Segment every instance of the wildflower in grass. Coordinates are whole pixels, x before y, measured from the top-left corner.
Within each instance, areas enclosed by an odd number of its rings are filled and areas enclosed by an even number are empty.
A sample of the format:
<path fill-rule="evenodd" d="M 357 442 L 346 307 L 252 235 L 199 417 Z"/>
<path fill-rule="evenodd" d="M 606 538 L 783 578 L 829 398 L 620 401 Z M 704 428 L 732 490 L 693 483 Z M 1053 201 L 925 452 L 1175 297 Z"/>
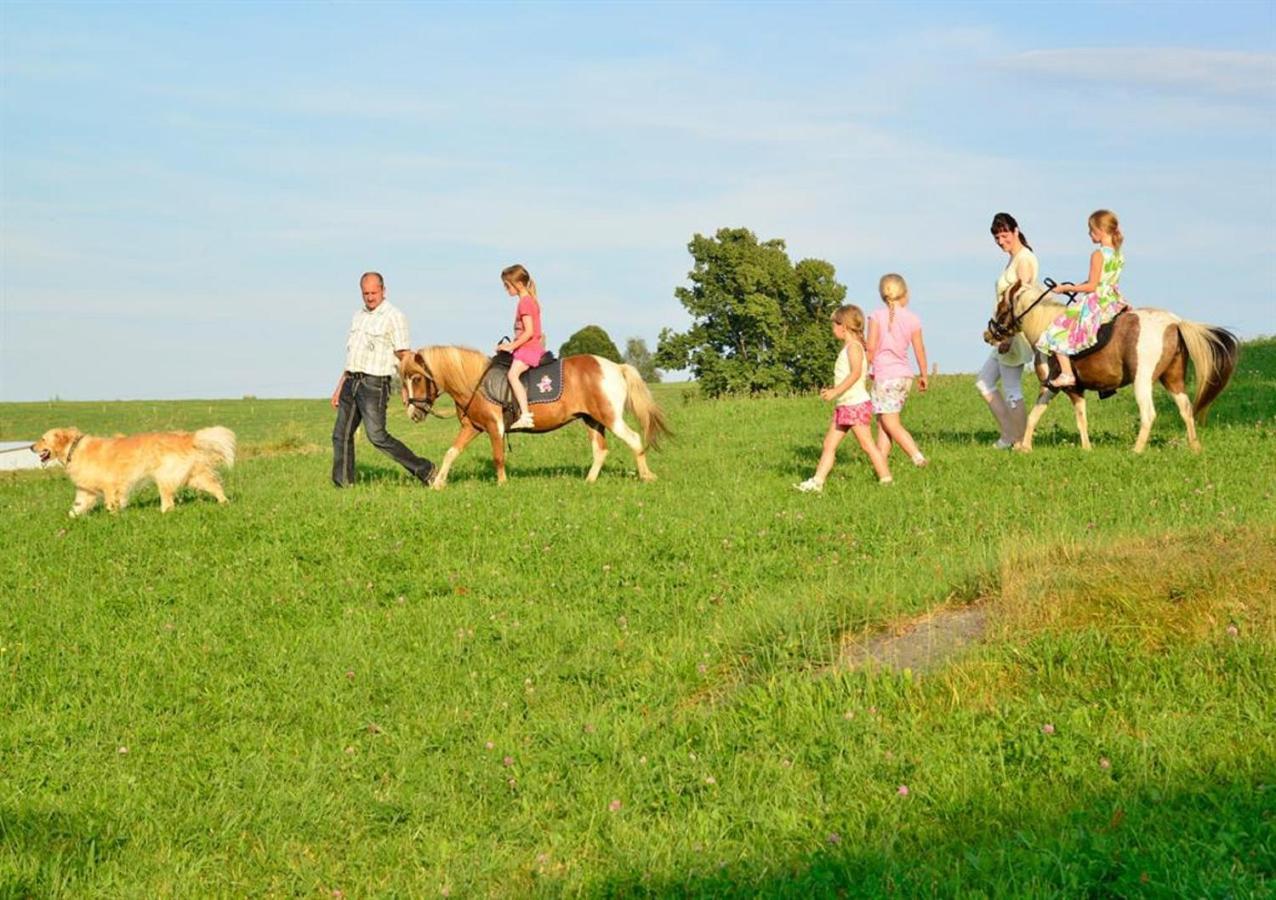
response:
<path fill-rule="evenodd" d="M 120 746 L 116 748 L 119 755 L 127 755 L 129 752 L 129 748 L 126 746 Z"/>
<path fill-rule="evenodd" d="M 706 664 L 700 663 L 697 667 L 698 673 L 702 675 L 706 673 L 708 668 Z"/>
<path fill-rule="evenodd" d="M 897 795 L 902 796 L 909 796 L 910 791 L 907 785 L 902 784 L 897 787 Z"/>
<path fill-rule="evenodd" d="M 622 801 L 619 799 L 614 799 L 610 802 L 608 807 L 610 811 L 614 813 L 619 811 L 622 807 Z"/>
<path fill-rule="evenodd" d="M 645 755 L 640 757 L 638 761 L 640 765 L 646 765 L 647 761 L 647 757 Z"/>
<path fill-rule="evenodd" d="M 1110 760 L 1106 757 L 1100 757 L 1098 764 L 1101 769 L 1106 770 L 1111 769 L 1111 764 Z"/>
<path fill-rule="evenodd" d="M 854 712 L 849 710 L 843 713 L 843 718 L 848 721 L 853 720 L 854 718 Z"/>
<path fill-rule="evenodd" d="M 1046 735 L 1052 735 L 1056 732 L 1053 724 L 1049 723 L 1044 723 L 1041 727 L 1041 732 Z"/>
<path fill-rule="evenodd" d="M 345 678 L 349 681 L 353 681 L 355 677 L 355 672 L 351 670 L 345 671 Z"/>
<path fill-rule="evenodd" d="M 715 785 L 716 781 L 715 777 L 711 775 L 707 775 L 704 780 L 706 784 L 711 785 Z"/>
<path fill-rule="evenodd" d="M 490 750 L 494 749 L 494 742 L 489 740 L 485 744 L 485 749 Z"/>
<path fill-rule="evenodd" d="M 509 788 L 514 789 L 517 787 L 517 781 L 514 777 L 510 777 L 507 782 Z"/>
<path fill-rule="evenodd" d="M 1233 637 L 1237 637 L 1239 634 L 1239 629 L 1233 622 L 1227 626 L 1226 632 L 1229 636 Z"/>
<path fill-rule="evenodd" d="M 828 843 L 834 845 L 840 844 L 842 840 L 840 834 L 836 833 L 830 833 L 827 838 Z"/>
<path fill-rule="evenodd" d="M 588 734 L 593 734 L 596 730 L 596 726 L 592 723 L 585 723 L 583 731 Z"/>
<path fill-rule="evenodd" d="M 503 759 L 503 765 L 506 767 L 511 767 L 514 763 L 514 757 L 506 755 Z"/>

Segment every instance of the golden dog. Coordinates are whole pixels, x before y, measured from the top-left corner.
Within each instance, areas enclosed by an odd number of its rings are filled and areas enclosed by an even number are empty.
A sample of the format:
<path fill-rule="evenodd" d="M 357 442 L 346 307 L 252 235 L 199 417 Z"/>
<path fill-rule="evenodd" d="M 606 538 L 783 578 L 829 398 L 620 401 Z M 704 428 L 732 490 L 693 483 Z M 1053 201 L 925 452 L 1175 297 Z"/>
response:
<path fill-rule="evenodd" d="M 133 490 L 146 480 L 153 479 L 159 491 L 162 513 L 173 509 L 175 492 L 184 485 L 209 493 L 221 504 L 228 502 L 216 471 L 217 464 L 233 465 L 236 447 L 235 434 L 227 428 L 218 426 L 191 432 L 149 433 L 109 438 L 88 436 L 73 427 L 48 430 L 31 448 L 45 464 L 54 459 L 62 463 L 76 488 L 76 498 L 69 515 L 74 518 L 89 512 L 103 496 L 107 510 L 114 512 L 126 506 Z"/>

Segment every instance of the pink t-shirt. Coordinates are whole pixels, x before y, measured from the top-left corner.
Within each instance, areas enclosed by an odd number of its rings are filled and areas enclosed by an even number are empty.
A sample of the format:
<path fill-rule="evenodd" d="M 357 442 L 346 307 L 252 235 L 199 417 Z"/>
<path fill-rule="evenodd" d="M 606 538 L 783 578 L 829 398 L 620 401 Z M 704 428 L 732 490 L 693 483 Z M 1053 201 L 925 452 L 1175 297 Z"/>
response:
<path fill-rule="evenodd" d="M 914 372 L 908 361 L 908 353 L 913 337 L 921 328 L 920 319 L 906 307 L 895 309 L 894 324 L 890 324 L 890 307 L 883 306 L 869 315 L 870 328 L 876 333 L 876 349 L 872 358 L 873 377 L 878 381 L 889 379 L 913 377 Z"/>
<path fill-rule="evenodd" d="M 544 336 L 542 331 L 540 306 L 536 299 L 529 295 L 521 295 L 517 304 L 514 328 L 514 337 L 518 340 L 523 330 L 523 316 L 529 316 L 532 321 L 532 331 L 533 337 L 519 348 L 520 352 L 525 352 L 529 355 L 534 351 L 537 355 L 537 360 L 545 350 Z"/>

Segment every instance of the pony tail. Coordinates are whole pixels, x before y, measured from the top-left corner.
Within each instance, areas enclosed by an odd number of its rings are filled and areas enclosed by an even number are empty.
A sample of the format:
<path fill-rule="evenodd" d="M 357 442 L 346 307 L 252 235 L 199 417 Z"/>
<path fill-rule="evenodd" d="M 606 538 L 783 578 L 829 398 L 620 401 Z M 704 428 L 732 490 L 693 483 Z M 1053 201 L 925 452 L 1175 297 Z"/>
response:
<path fill-rule="evenodd" d="M 1031 251 L 1033 250 L 1026 237 L 1021 230 L 1019 236 L 1020 241 L 1025 247 Z"/>
<path fill-rule="evenodd" d="M 1123 235 L 1118 226 L 1112 233 L 1112 237 L 1114 249 L 1119 253 L 1121 252 L 1121 248 L 1124 241 Z"/>

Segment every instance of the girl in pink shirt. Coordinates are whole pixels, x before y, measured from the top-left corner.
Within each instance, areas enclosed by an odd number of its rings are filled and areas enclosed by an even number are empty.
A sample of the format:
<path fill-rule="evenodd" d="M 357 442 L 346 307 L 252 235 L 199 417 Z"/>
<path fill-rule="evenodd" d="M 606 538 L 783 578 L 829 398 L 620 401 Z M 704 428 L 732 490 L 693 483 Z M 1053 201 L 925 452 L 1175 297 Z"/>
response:
<path fill-rule="evenodd" d="M 877 447 L 883 458 L 888 457 L 892 442 L 898 445 L 918 467 L 926 465 L 927 460 L 899 417 L 913 381 L 911 368 L 908 361 L 908 348 L 912 348 L 919 370 L 917 381 L 920 392 L 927 389 L 927 363 L 920 320 L 907 306 L 909 299 L 907 286 L 902 276 L 892 273 L 883 276 L 879 283 L 879 293 L 886 307 L 873 312 L 868 320 L 867 349 L 872 365 L 874 380 L 872 394 L 873 410 L 878 419 Z"/>
<path fill-rule="evenodd" d="M 514 339 L 497 344 L 496 351 L 511 352 L 514 358 L 507 377 L 520 410 L 520 417 L 510 425 L 510 430 L 533 429 L 535 424 L 529 408 L 525 389 L 520 376 L 529 369 L 537 365 L 545 352 L 545 342 L 541 324 L 541 312 L 534 281 L 524 266 L 516 264 L 504 269 L 501 274 L 502 281 L 509 295 L 518 299 L 514 326 Z"/>

